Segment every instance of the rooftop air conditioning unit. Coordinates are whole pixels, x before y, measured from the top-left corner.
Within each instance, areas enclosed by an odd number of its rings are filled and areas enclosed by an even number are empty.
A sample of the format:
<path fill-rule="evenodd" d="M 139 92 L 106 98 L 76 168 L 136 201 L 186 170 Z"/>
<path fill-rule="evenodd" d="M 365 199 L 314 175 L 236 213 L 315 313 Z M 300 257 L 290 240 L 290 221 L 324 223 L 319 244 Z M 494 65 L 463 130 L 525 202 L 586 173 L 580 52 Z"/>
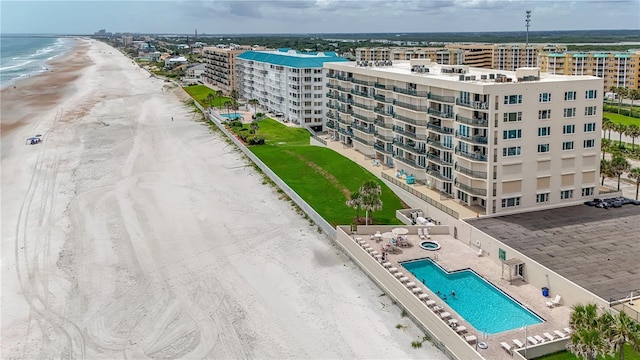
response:
<path fill-rule="evenodd" d="M 495 74 L 489 74 L 489 79 L 491 80 L 495 79 Z"/>
<path fill-rule="evenodd" d="M 465 80 L 465 76 L 463 75 L 459 75 L 459 81 L 464 81 Z"/>
<path fill-rule="evenodd" d="M 481 75 L 481 80 L 487 80 L 487 75 Z"/>

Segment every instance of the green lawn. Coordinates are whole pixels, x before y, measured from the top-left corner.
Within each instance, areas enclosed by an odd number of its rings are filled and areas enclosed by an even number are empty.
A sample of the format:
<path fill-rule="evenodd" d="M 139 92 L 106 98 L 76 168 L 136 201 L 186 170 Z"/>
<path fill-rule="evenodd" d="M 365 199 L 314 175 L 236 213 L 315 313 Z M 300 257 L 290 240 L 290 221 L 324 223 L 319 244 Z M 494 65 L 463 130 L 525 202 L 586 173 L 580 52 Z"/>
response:
<path fill-rule="evenodd" d="M 375 180 L 380 183 L 382 190 L 383 209 L 373 214 L 374 222 L 380 224 L 402 224 L 395 218 L 395 211 L 402 208 L 402 204 L 399 198 L 383 183 L 375 176 L 357 164 L 330 149 L 309 145 L 309 134 L 305 129 L 287 127 L 270 118 L 260 121 L 257 135 L 265 137 L 266 145 L 253 146 L 249 148 L 254 153 L 322 216 L 332 225 L 341 225 L 350 224 L 355 216 L 355 210 L 346 205 L 347 197 L 351 192 L 357 191 L 361 184 L 368 180 Z M 363 211 L 359 215 L 364 216 Z"/>
<path fill-rule="evenodd" d="M 580 360 L 576 356 L 571 353 L 567 351 L 563 351 L 541 357 L 535 359 L 537 360 Z M 624 356 L 625 360 L 640 360 L 640 353 L 633 351 L 629 345 L 625 345 L 624 352 Z M 608 356 L 604 358 L 598 356 L 598 359 L 607 360 L 614 360 L 618 359 L 617 353 L 615 356 Z"/>
<path fill-rule="evenodd" d="M 184 90 L 201 105 L 206 108 L 210 107 L 211 104 L 207 101 L 207 97 L 210 93 L 215 96 L 216 90 L 210 88 L 204 85 L 190 85 L 192 86 L 185 87 Z M 228 97 L 216 97 L 213 101 L 213 106 L 218 107 L 218 108 L 223 107 L 225 102 L 232 100 Z"/>
<path fill-rule="evenodd" d="M 617 123 L 621 123 L 625 125 L 635 124 L 639 126 L 640 126 L 640 119 L 636 118 L 634 118 L 620 114 L 608 112 L 604 112 L 603 117 L 609 118 L 612 122 Z"/>

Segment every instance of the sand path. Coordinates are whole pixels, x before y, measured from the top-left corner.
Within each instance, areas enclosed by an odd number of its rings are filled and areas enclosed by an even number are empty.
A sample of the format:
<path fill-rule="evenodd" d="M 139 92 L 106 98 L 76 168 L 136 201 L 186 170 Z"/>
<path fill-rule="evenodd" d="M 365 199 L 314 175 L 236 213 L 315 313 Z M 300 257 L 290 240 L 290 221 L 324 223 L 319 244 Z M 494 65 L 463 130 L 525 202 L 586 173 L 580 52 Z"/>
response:
<path fill-rule="evenodd" d="M 445 359 L 443 354 L 426 342 L 422 349 L 413 349 L 410 344 L 422 335 L 388 299 L 321 234 L 304 220 L 263 181 L 231 145 L 197 121 L 175 93 L 163 91 L 163 81 L 152 78 L 116 50 L 98 42 L 83 40 L 74 61 L 64 61 L 51 73 L 22 83 L 2 93 L 2 358 L 172 359 L 177 358 L 411 358 Z M 36 133 L 44 134 L 42 145 L 24 145 L 24 139 Z M 397 330 L 396 324 L 408 325 L 407 329 Z"/>

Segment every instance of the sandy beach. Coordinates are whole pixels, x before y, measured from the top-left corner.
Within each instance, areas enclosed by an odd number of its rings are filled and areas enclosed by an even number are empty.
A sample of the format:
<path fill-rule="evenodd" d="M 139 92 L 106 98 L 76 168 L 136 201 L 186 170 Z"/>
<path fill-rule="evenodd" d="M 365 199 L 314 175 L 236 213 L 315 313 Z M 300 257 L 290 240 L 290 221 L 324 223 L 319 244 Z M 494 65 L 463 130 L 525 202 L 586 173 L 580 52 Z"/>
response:
<path fill-rule="evenodd" d="M 68 358 L 107 359 L 186 359 L 411 358 L 446 359 L 443 354 L 426 341 L 419 350 L 410 345 L 423 334 L 327 239 L 283 201 L 262 179 L 236 149 L 202 123 L 196 122 L 191 109 L 182 103 L 182 89 L 166 90 L 166 83 L 151 76 L 113 48 L 97 41 L 79 40 L 74 53 L 50 65 L 51 71 L 19 82 L 2 92 L 1 122 L 2 126 L 2 239 L 1 358 L 8 359 Z M 41 145 L 25 145 L 26 138 L 42 133 Z"/>

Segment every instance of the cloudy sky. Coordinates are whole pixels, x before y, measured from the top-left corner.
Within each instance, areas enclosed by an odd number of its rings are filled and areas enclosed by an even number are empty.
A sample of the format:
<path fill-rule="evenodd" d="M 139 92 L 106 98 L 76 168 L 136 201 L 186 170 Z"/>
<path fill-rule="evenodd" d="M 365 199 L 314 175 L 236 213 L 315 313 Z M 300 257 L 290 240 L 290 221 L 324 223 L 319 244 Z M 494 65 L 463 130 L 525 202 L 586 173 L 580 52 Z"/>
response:
<path fill-rule="evenodd" d="M 0 5 L 1 33 L 53 33 L 90 34 L 100 29 L 115 32 L 166 33 L 193 33 L 196 28 L 200 34 L 259 33 L 429 32 L 520 31 L 524 29 L 525 10 L 532 10 L 531 31 L 554 30 L 626 29 L 640 29 L 640 0 L 553 0 L 384 0 L 264 0 L 260 1 L 238 0 L 219 0 L 197 1 L 190 0 L 140 1 L 105 0 L 101 1 L 37 1 L 29 0 L 11 1 L 1 0 Z"/>

